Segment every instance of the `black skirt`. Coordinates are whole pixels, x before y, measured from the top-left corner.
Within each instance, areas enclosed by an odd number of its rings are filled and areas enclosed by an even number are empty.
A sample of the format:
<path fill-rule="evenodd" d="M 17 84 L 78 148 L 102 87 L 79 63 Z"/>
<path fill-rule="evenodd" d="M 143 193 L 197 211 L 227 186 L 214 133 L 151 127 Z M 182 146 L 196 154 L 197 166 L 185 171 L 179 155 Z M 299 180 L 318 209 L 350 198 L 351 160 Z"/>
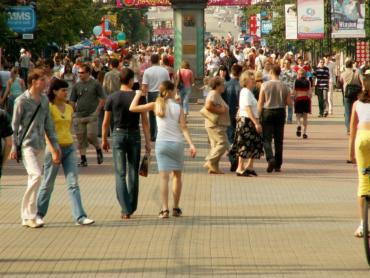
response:
<path fill-rule="evenodd" d="M 239 156 L 245 159 L 251 158 L 255 158 L 259 159 L 260 157 L 264 155 L 263 146 L 263 141 L 262 134 L 258 133 L 253 122 L 249 118 L 245 117 L 240 117 L 237 121 L 235 132 L 234 141 L 231 147 L 230 154 L 232 156 Z"/>
<path fill-rule="evenodd" d="M 306 96 L 302 97 L 298 97 L 295 99 L 294 106 L 294 110 L 296 114 L 311 113 L 311 101 L 309 97 L 305 97 Z"/>

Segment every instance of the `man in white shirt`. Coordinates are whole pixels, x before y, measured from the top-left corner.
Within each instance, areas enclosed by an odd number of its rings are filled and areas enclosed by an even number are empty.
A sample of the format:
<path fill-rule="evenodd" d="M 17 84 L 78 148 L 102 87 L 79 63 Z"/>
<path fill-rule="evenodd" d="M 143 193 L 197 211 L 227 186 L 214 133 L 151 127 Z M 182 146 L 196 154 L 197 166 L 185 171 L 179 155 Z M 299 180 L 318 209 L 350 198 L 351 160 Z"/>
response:
<path fill-rule="evenodd" d="M 151 62 L 152 66 L 145 70 L 143 75 L 142 88 L 143 93 L 147 94 L 147 99 L 148 103 L 151 102 L 155 102 L 159 92 L 159 87 L 162 82 L 170 79 L 169 73 L 165 68 L 160 66 L 159 63 L 160 58 L 158 54 L 152 54 L 151 57 Z M 155 143 L 157 132 L 157 125 L 155 115 L 153 111 L 150 111 L 149 114 L 150 129 L 151 141 Z"/>

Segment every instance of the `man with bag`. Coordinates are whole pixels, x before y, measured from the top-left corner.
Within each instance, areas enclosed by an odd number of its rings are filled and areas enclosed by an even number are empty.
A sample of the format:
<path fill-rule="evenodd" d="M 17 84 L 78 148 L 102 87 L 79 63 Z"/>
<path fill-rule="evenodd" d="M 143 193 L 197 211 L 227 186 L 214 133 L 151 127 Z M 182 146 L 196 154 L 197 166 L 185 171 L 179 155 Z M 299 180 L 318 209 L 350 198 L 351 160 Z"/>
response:
<path fill-rule="evenodd" d="M 345 64 L 346 67 L 340 78 L 341 82 L 343 85 L 344 97 L 345 119 L 345 124 L 347 131 L 348 135 L 350 131 L 350 119 L 352 112 L 352 108 L 353 104 L 357 99 L 358 94 L 362 91 L 362 85 L 360 77 L 358 72 L 353 69 L 353 62 L 350 58 Z"/>

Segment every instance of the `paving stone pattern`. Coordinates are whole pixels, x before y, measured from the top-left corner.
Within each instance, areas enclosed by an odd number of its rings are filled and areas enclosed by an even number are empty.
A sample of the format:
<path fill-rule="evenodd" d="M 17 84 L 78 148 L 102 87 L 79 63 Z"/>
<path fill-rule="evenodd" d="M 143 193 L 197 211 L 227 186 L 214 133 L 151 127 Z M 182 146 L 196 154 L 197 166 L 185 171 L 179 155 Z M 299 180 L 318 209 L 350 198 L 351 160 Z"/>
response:
<path fill-rule="evenodd" d="M 345 163 L 347 156 L 347 137 L 344 126 L 340 94 L 336 93 L 334 115 L 324 119 L 317 117 L 317 105 L 309 120 L 308 141 L 295 136 L 295 125 L 286 125 L 283 168 L 281 173 L 267 174 L 265 159 L 256 162 L 257 177 L 238 177 L 229 172 L 226 156 L 220 165 L 226 171 L 226 175 L 208 175 L 202 167 L 208 146 L 204 123 L 198 112 L 202 106 L 193 104 L 188 123 L 198 152 L 196 159 L 190 159 L 187 151 L 183 181 L 181 204 L 184 214 L 181 218 L 158 219 L 157 215 L 160 209 L 159 176 L 153 158 L 149 177 L 140 179 L 139 207 L 132 219 L 124 221 L 120 219 L 120 210 L 115 194 L 115 181 L 112 162 L 112 153 L 107 154 L 103 165 L 97 165 L 94 152 L 91 148 L 88 155 L 89 167 L 80 170 L 80 183 L 83 202 L 88 215 L 97 221 L 92 227 L 82 227 L 74 225 L 62 170 L 58 178 L 44 229 L 27 229 L 20 225 L 20 202 L 25 189 L 26 175 L 24 168 L 13 162 L 7 163 L 0 193 L 0 277 L 242 277 L 370 277 L 370 269 L 366 263 L 361 240 L 355 239 L 352 234 L 358 224 L 356 202 L 356 191 L 357 183 L 355 167 Z"/>

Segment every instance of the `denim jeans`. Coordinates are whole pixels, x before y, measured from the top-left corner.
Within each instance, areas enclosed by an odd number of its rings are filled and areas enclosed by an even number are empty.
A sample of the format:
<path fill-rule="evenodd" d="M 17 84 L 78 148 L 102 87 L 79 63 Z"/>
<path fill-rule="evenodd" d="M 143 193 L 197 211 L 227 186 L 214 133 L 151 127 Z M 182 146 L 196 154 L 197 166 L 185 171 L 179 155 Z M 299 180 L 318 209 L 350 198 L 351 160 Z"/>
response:
<path fill-rule="evenodd" d="M 357 99 L 353 99 L 344 97 L 344 101 L 345 119 L 345 125 L 348 133 L 350 130 L 350 121 L 352 112 L 352 108 L 353 104 L 356 100 Z"/>
<path fill-rule="evenodd" d="M 262 113 L 262 124 L 263 130 L 264 148 L 266 155 L 266 160 L 268 161 L 275 160 L 275 168 L 279 169 L 281 167 L 283 160 L 283 149 L 284 127 L 286 114 L 285 109 L 264 109 Z M 274 139 L 275 155 L 273 154 L 272 145 L 272 139 Z"/>
<path fill-rule="evenodd" d="M 139 174 L 140 155 L 141 145 L 140 130 L 124 129 L 118 130 L 114 130 L 112 138 L 113 139 L 112 143 L 116 182 L 116 193 L 118 201 L 121 207 L 122 214 L 132 214 L 137 209 L 139 186 Z M 128 174 L 127 182 L 126 179 L 126 174 Z"/>
<path fill-rule="evenodd" d="M 291 104 L 293 105 L 289 105 L 287 108 L 287 119 L 288 123 L 291 123 L 293 119 L 293 106 L 295 105 Z M 294 103 L 294 97 L 291 97 L 292 102 Z"/>
<path fill-rule="evenodd" d="M 149 114 L 150 132 L 151 141 L 153 141 L 153 143 L 156 139 L 157 133 L 157 128 L 156 117 L 153 111 L 150 111 Z M 149 92 L 148 95 L 147 100 L 148 104 L 150 102 L 155 102 L 156 99 L 158 95 L 158 92 Z"/>
<path fill-rule="evenodd" d="M 44 168 L 44 175 L 38 196 L 37 207 L 38 212 L 36 213 L 43 218 L 47 213 L 51 196 L 60 165 L 62 165 L 67 185 L 69 196 L 70 202 L 72 206 L 72 211 L 75 221 L 82 217 L 86 217 L 87 216 L 83 208 L 80 194 L 80 190 L 78 182 L 78 174 L 76 160 L 76 151 L 74 145 L 69 145 L 71 146 L 61 147 L 61 164 L 57 165 L 52 162 L 52 156 L 48 148 L 45 155 Z"/>
<path fill-rule="evenodd" d="M 328 91 L 324 89 L 317 88 L 317 93 L 319 109 L 319 113 L 320 115 L 324 115 L 324 113 L 328 112 Z"/>
<path fill-rule="evenodd" d="M 185 114 L 188 114 L 189 112 L 189 97 L 192 90 L 192 88 L 190 87 L 184 87 L 184 88 L 180 90 L 181 105 L 183 109 Z"/>

